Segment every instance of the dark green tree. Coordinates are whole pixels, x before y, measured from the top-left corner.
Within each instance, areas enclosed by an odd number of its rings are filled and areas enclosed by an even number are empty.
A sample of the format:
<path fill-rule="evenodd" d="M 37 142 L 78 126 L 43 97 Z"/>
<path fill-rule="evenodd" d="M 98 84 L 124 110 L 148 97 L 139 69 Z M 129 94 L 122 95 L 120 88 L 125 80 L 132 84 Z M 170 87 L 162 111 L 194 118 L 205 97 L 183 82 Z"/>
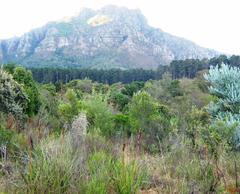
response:
<path fill-rule="evenodd" d="M 13 74 L 13 79 L 17 81 L 18 83 L 22 85 L 27 95 L 29 100 L 27 105 L 26 112 L 29 116 L 31 116 L 38 113 L 41 103 L 37 86 L 34 80 L 33 79 L 31 71 L 25 69 L 25 68 L 19 66 L 15 68 Z"/>

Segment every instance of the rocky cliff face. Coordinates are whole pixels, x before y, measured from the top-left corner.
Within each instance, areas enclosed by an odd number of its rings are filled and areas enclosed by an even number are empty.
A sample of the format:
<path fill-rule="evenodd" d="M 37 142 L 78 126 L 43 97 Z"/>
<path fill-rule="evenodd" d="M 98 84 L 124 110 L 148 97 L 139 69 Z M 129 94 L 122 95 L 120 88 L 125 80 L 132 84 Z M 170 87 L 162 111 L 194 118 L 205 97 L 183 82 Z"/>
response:
<path fill-rule="evenodd" d="M 130 10 L 124 7 L 108 6 L 96 11 L 89 9 L 83 9 L 80 14 L 76 17 L 65 19 L 61 21 L 53 22 L 49 23 L 43 27 L 32 31 L 23 35 L 22 37 L 5 40 L 0 41 L 0 63 L 17 63 L 33 67 L 47 66 L 60 67 L 79 67 L 102 68 L 121 68 L 125 69 L 132 68 L 155 68 L 160 65 L 167 65 L 174 59 L 197 58 L 208 58 L 217 55 L 217 52 L 200 47 L 193 43 L 184 39 L 173 36 L 158 29 L 149 26 L 146 19 L 139 10 Z"/>

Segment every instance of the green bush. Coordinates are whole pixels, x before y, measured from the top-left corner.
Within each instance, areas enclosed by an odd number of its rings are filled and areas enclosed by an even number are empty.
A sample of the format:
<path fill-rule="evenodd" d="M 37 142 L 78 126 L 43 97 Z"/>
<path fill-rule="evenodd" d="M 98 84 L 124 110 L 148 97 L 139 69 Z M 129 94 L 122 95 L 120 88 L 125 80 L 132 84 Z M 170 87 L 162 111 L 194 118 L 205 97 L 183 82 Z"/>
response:
<path fill-rule="evenodd" d="M 74 91 L 73 89 L 68 89 L 65 94 L 66 100 L 59 103 L 58 109 L 61 117 L 62 117 L 63 121 L 68 122 L 66 123 L 71 124 L 72 120 L 75 116 L 77 116 L 80 111 L 82 107 L 81 105 L 81 101 L 78 100 L 77 95 Z"/>
<path fill-rule="evenodd" d="M 0 146 L 3 145 L 7 145 L 11 144 L 11 140 L 13 136 L 13 131 L 5 129 L 0 125 Z"/>
<path fill-rule="evenodd" d="M 87 96 L 83 102 L 85 106 L 85 109 L 87 113 L 87 118 L 90 124 L 90 129 L 88 129 L 92 132 L 100 131 L 100 134 L 104 136 L 109 137 L 115 133 L 114 128 L 113 111 L 112 107 L 108 105 L 107 98 L 108 97 L 100 94 L 94 94 L 91 96 Z"/>
<path fill-rule="evenodd" d="M 40 96 L 37 85 L 33 79 L 33 77 L 31 71 L 27 70 L 23 67 L 18 66 L 18 67 L 15 68 L 13 74 L 13 79 L 18 82 L 18 83 L 23 85 L 24 91 L 25 91 L 27 95 L 29 100 L 27 105 L 26 112 L 29 116 L 32 116 L 38 113 L 39 109 L 41 105 Z"/>

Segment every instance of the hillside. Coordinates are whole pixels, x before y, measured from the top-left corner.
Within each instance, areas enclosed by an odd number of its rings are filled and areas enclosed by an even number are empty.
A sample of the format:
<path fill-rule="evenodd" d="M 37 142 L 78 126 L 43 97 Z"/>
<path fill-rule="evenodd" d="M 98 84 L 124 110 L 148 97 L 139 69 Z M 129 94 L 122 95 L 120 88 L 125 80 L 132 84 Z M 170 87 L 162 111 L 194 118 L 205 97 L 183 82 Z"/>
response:
<path fill-rule="evenodd" d="M 64 19 L 63 20 L 49 23 L 42 27 L 31 31 L 20 37 L 0 41 L 0 63 L 18 63 L 30 67 L 64 67 L 107 68 L 120 68 L 124 69 L 137 68 L 143 68 L 148 69 L 155 68 L 160 65 L 167 65 L 173 60 L 191 58 L 209 58 L 218 54 L 215 51 L 201 47 L 190 41 L 173 36 L 159 29 L 149 26 L 146 19 L 139 10 L 131 10 L 123 7 L 107 6 L 99 10 L 83 9 L 78 16 Z"/>

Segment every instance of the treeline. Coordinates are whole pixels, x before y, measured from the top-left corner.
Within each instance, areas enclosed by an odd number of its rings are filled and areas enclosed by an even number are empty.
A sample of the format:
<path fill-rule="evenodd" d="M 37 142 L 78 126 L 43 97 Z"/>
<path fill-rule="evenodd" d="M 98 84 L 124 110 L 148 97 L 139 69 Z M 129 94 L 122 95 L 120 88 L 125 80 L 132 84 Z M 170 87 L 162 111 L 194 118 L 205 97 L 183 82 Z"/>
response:
<path fill-rule="evenodd" d="M 133 81 L 146 81 L 152 79 L 156 79 L 156 71 L 153 70 L 135 69 L 128 70 L 114 69 L 105 70 L 101 69 L 77 69 L 69 68 L 71 69 L 55 68 L 33 68 L 29 70 L 31 70 L 34 78 L 37 82 L 42 83 L 50 83 L 50 82 L 54 83 L 61 82 L 66 83 L 72 80 L 77 79 L 83 79 L 87 78 L 101 83 L 112 84 L 118 82 L 126 83 L 130 83 Z"/>
<path fill-rule="evenodd" d="M 130 83 L 134 81 L 138 81 L 157 80 L 161 79 L 164 73 L 170 73 L 173 79 L 179 79 L 184 77 L 188 78 L 192 78 L 196 77 L 197 72 L 205 69 L 209 69 L 210 66 L 215 66 L 219 64 L 224 63 L 231 66 L 235 66 L 240 67 L 240 56 L 234 56 L 228 57 L 225 55 L 220 55 L 219 57 L 215 57 L 210 59 L 201 59 L 203 60 L 196 59 L 176 60 L 172 61 L 169 66 L 160 66 L 155 70 L 133 69 L 128 70 L 114 69 L 87 69 L 73 68 L 69 69 L 61 68 L 31 68 L 32 73 L 35 80 L 40 83 L 56 83 L 60 82 L 65 83 L 75 79 L 83 79 L 87 78 L 95 81 L 108 84 L 112 84 L 118 82 L 126 83 Z"/>
<path fill-rule="evenodd" d="M 167 71 L 171 73 L 173 79 L 177 79 L 185 77 L 189 78 L 193 78 L 196 76 L 197 72 L 205 69 L 209 69 L 210 65 L 211 66 L 221 65 L 222 63 L 232 66 L 240 67 L 240 56 L 233 55 L 230 57 L 225 56 L 227 55 L 220 55 L 219 57 L 215 57 L 210 59 L 201 59 L 203 60 L 196 59 L 176 60 L 172 61 Z"/>

